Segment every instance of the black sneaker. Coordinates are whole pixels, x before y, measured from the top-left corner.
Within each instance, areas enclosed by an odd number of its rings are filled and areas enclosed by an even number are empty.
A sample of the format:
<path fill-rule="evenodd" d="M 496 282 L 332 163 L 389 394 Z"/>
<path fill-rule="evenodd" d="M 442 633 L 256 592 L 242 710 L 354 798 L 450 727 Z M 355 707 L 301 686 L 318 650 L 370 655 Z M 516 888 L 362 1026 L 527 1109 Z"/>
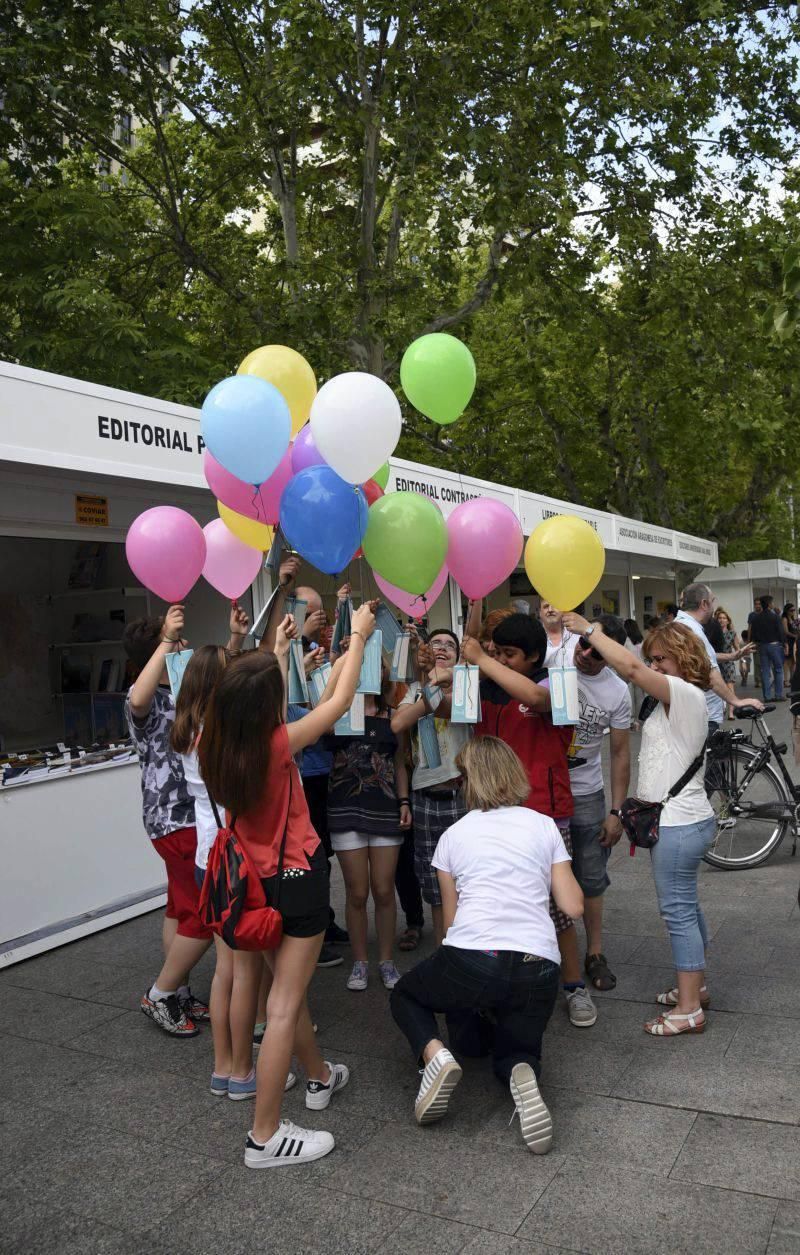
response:
<path fill-rule="evenodd" d="M 328 968 L 340 965 L 344 962 L 341 955 L 334 950 L 331 946 L 323 943 L 317 963 L 318 967 Z"/>
<path fill-rule="evenodd" d="M 209 1006 L 195 997 L 189 988 L 188 994 L 177 994 L 180 1007 L 187 1019 L 195 1021 L 202 1020 L 210 1020 Z"/>
<path fill-rule="evenodd" d="M 172 994 L 162 999 L 152 1000 L 148 992 L 142 998 L 140 1004 L 142 1012 L 154 1021 L 164 1032 L 177 1037 L 192 1037 L 199 1034 L 199 1030 L 192 1020 L 185 1015 L 181 1008 L 176 995 Z"/>
<path fill-rule="evenodd" d="M 328 927 L 326 931 L 324 940 L 326 945 L 345 945 L 349 944 L 349 933 L 334 922 L 332 922 Z"/>

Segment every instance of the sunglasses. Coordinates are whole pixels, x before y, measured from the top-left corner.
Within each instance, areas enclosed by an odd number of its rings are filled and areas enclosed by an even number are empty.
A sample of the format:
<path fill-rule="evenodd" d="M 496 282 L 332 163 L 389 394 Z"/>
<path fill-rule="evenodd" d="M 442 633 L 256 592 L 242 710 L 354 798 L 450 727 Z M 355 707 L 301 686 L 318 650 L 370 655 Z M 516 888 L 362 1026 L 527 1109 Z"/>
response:
<path fill-rule="evenodd" d="M 582 651 L 587 652 L 587 650 L 592 658 L 597 661 L 604 661 L 603 656 L 594 649 L 589 640 L 582 636 L 580 636 L 578 644 Z"/>

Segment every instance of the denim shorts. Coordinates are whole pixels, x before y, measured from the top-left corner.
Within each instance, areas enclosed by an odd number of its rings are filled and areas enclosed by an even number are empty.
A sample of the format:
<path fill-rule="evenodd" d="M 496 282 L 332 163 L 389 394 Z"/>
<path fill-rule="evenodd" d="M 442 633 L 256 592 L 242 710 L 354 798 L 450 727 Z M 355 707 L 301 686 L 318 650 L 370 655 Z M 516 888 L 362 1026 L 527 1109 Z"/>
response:
<path fill-rule="evenodd" d="M 574 797 L 574 813 L 570 821 L 570 831 L 572 842 L 572 870 L 586 898 L 602 896 L 610 884 L 606 868 L 611 849 L 600 845 L 600 832 L 607 815 L 604 791 L 600 790 L 593 794 Z"/>

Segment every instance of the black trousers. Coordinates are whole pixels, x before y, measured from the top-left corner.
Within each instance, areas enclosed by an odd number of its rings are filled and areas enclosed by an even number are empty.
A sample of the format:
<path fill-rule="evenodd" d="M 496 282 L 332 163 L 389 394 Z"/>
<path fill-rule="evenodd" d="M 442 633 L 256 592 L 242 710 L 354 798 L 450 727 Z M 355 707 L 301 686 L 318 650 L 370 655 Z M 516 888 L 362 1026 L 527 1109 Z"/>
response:
<path fill-rule="evenodd" d="M 412 828 L 406 832 L 399 854 L 395 878 L 395 884 L 400 903 L 405 916 L 407 928 L 423 928 L 424 916 L 421 891 L 414 867 L 414 837 Z"/>
<path fill-rule="evenodd" d="M 397 1024 L 408 1039 L 415 1059 L 420 1061 L 425 1045 L 440 1034 L 434 1013 L 445 1013 L 451 1048 L 457 1053 L 473 1055 L 491 1053 L 495 1075 L 508 1084 L 513 1066 L 527 1061 L 539 1076 L 543 1035 L 553 1010 L 559 987 L 559 965 L 549 960 L 512 951 L 491 952 L 464 950 L 444 945 L 400 979 L 390 997 L 391 1010 Z"/>

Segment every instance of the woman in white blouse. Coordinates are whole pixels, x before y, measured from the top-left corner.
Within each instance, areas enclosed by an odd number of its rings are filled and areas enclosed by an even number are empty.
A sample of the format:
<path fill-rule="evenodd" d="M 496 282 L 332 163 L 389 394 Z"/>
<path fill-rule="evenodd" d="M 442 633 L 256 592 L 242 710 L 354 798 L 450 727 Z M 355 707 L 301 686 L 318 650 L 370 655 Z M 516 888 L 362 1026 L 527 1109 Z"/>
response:
<path fill-rule="evenodd" d="M 603 634 L 601 624 L 590 624 L 577 614 L 568 614 L 564 620 L 569 629 L 591 639 L 592 646 L 620 676 L 656 698 L 659 704 L 643 725 L 636 797 L 649 802 L 663 802 L 672 787 L 701 755 L 707 736 L 706 690 L 710 680 L 710 663 L 700 640 L 681 624 L 658 625 L 646 635 L 641 660 Z M 660 817 L 659 840 L 650 853 L 660 911 L 669 933 L 677 979 L 676 987 L 657 995 L 656 1001 L 670 1010 L 643 1025 L 646 1032 L 659 1037 L 704 1032 L 709 999 L 705 979 L 705 949 L 709 938 L 698 898 L 697 876 L 700 863 L 714 836 L 716 821 L 704 788 L 702 761 L 685 787 L 665 804 Z"/>

